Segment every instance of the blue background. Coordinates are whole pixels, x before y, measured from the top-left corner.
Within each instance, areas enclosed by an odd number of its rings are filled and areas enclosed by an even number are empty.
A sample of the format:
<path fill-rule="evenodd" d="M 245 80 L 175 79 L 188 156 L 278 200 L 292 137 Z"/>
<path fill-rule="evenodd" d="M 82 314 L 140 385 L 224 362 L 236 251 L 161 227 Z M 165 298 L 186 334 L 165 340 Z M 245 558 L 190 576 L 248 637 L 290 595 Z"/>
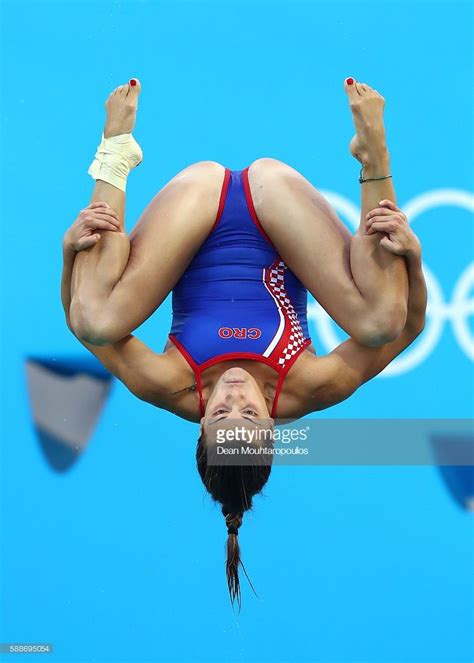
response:
<path fill-rule="evenodd" d="M 72 470 L 62 476 L 51 472 L 36 441 L 29 410 L 23 359 L 30 354 L 50 356 L 86 352 L 65 328 L 59 297 L 62 234 L 91 196 L 93 183 L 86 172 L 100 138 L 104 117 L 103 103 L 111 89 L 137 75 L 143 87 L 135 136 L 145 151 L 145 162 L 130 177 L 127 193 L 127 216 L 129 229 L 152 197 L 177 171 L 196 160 L 211 159 L 238 170 L 262 155 L 278 158 L 300 170 L 317 187 L 359 205 L 358 167 L 347 151 L 353 129 L 342 83 L 349 74 L 377 88 L 387 98 L 386 119 L 398 203 L 403 207 L 422 194 L 449 188 L 467 194 L 473 190 L 472 4 L 453 2 L 342 3 L 298 2 L 136 2 L 2 3 L 2 70 L 2 444 L 1 641 L 52 642 L 56 650 L 47 660 L 66 662 L 200 661 L 230 663 L 276 662 L 361 663 L 467 663 L 473 660 L 473 532 L 471 516 L 458 508 L 445 489 L 436 468 L 277 467 L 241 531 L 244 560 L 261 599 L 254 599 L 244 580 L 244 606 L 240 617 L 230 609 L 224 575 L 224 521 L 206 495 L 194 467 L 195 426 L 136 400 L 117 382 L 88 448 Z M 464 417 L 472 415 L 472 363 L 453 332 L 451 320 L 470 304 L 451 305 L 453 290 L 472 259 L 472 213 L 451 203 L 420 214 L 413 224 L 424 245 L 424 259 L 443 291 L 444 304 L 434 312 L 444 317 L 442 336 L 420 364 L 398 376 L 377 378 L 324 417 Z M 137 334 L 159 352 L 169 329 L 169 300 Z M 310 330 L 319 352 L 326 352 L 314 321 Z"/>

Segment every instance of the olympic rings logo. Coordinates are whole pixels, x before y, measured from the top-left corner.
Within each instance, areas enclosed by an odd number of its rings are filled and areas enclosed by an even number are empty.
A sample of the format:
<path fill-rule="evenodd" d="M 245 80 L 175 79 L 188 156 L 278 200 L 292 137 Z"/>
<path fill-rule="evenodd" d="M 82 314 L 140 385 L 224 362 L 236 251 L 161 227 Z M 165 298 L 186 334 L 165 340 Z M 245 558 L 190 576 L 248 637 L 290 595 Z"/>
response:
<path fill-rule="evenodd" d="M 467 358 L 474 361 L 474 338 L 469 328 L 469 316 L 474 315 L 474 300 L 471 293 L 474 288 L 474 262 L 470 262 L 461 273 L 454 288 L 450 303 L 446 301 L 441 285 L 431 269 L 423 262 L 423 268 L 427 284 L 428 295 L 427 319 L 425 328 L 418 340 L 391 363 L 380 375 L 384 377 L 396 376 L 413 370 L 429 357 L 437 345 L 446 324 L 451 324 L 452 330 L 459 346 Z M 421 195 L 415 198 L 402 208 L 410 224 L 423 213 L 432 209 L 445 206 L 458 207 L 474 213 L 474 195 L 465 191 L 453 189 L 439 189 Z M 331 351 L 341 342 L 336 333 L 333 321 L 319 304 L 315 301 L 308 305 L 308 316 L 316 325 L 320 337 L 327 351 Z M 321 192 L 331 204 L 354 229 L 358 227 L 360 220 L 360 209 L 344 197 L 332 192 Z"/>

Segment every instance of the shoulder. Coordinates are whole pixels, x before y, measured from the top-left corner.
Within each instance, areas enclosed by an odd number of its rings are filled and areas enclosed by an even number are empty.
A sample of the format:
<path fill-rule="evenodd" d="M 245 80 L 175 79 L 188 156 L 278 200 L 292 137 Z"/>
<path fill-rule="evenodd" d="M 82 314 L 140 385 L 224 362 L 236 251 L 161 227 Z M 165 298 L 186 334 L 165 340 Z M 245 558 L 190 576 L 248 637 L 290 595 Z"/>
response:
<path fill-rule="evenodd" d="M 325 409 L 343 401 L 355 392 L 360 383 L 355 380 L 353 374 L 347 370 L 343 362 L 335 355 L 317 356 L 310 352 L 304 352 L 286 377 L 278 404 L 277 415 L 282 418 L 301 417 L 312 412 Z"/>
<path fill-rule="evenodd" d="M 195 381 L 192 370 L 173 345 L 166 349 L 164 353 L 148 357 L 147 363 L 139 373 L 131 378 L 127 386 L 136 397 L 155 406 L 169 411 L 181 417 L 198 423 L 200 416 L 198 392 L 193 387 Z"/>

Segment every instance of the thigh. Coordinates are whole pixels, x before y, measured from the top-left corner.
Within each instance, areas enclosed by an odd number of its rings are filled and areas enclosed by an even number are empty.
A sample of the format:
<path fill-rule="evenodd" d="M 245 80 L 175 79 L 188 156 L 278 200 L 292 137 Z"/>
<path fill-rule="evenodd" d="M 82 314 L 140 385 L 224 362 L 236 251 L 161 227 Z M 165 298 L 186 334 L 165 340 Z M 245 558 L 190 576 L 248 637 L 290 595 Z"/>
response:
<path fill-rule="evenodd" d="M 256 213 L 264 229 L 282 258 L 307 289 L 339 324 L 345 325 L 344 308 L 352 314 L 361 298 L 360 293 L 353 279 L 350 264 L 350 251 L 352 235 L 328 202 L 307 179 L 290 166 L 273 159 L 259 159 L 251 164 L 248 172 L 251 191 Z"/>
<path fill-rule="evenodd" d="M 130 234 L 130 253 L 126 268 L 108 299 L 107 305 L 115 316 L 127 320 L 127 326 L 134 329 L 153 313 L 169 294 L 208 235 L 216 219 L 225 172 L 225 168 L 216 162 L 207 161 L 194 164 L 179 173 L 165 185 L 147 206 Z"/>

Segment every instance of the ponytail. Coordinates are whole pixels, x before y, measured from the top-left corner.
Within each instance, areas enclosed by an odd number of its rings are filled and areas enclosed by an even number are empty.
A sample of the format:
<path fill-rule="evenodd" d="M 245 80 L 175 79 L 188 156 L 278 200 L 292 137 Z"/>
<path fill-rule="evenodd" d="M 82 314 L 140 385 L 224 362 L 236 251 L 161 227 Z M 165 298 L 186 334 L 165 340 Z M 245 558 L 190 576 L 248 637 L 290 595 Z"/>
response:
<path fill-rule="evenodd" d="M 240 611 L 241 603 L 241 594 L 239 576 L 239 566 L 243 570 L 253 592 L 256 593 L 240 557 L 240 549 L 238 537 L 239 528 L 242 524 L 243 512 L 252 509 L 252 497 L 260 492 L 267 481 L 271 471 L 271 464 L 267 463 L 260 466 L 220 466 L 208 463 L 205 436 L 202 432 L 199 438 L 196 453 L 197 469 L 206 488 L 214 500 L 221 503 L 227 529 L 226 560 L 226 574 L 229 593 L 232 605 L 237 601 Z"/>
<path fill-rule="evenodd" d="M 236 599 L 240 610 L 241 602 L 241 597 L 239 575 L 239 565 L 242 563 L 240 557 L 240 548 L 238 538 L 238 530 L 242 523 L 243 513 L 231 513 L 226 506 L 222 506 L 222 512 L 225 518 L 228 533 L 227 544 L 226 574 L 229 593 L 232 605 Z"/>

